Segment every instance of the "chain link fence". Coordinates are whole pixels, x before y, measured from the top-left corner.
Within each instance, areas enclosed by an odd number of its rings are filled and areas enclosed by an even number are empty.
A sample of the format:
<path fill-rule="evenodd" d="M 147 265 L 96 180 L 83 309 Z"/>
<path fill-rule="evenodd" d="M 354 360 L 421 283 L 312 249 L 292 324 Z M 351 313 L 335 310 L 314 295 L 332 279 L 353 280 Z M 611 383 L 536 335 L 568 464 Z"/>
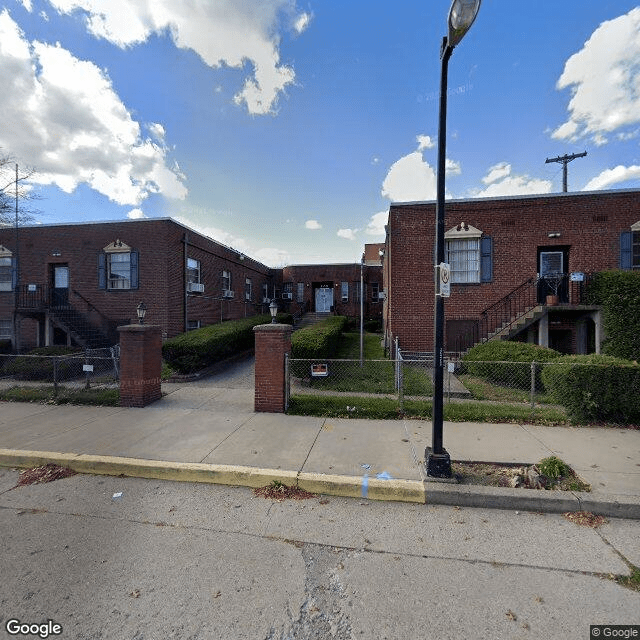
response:
<path fill-rule="evenodd" d="M 501 405 L 505 409 L 515 407 L 525 416 L 544 418 L 548 409 L 578 424 L 608 424 L 614 426 L 640 425 L 640 369 L 637 365 L 621 366 L 560 362 L 471 362 L 447 357 L 445 364 L 443 392 L 445 403 L 460 405 L 482 404 Z M 407 405 L 431 401 L 433 396 L 433 358 L 431 354 L 398 352 L 395 360 L 320 360 L 288 359 L 288 398 L 315 396 L 318 407 L 333 403 L 335 398 L 388 398 L 397 402 L 398 411 L 403 412 Z"/>
<path fill-rule="evenodd" d="M 111 348 L 101 349 L 87 349 L 81 352 L 69 353 L 57 355 L 19 354 L 0 355 L 0 388 L 6 389 L 17 386 L 32 386 L 45 387 L 52 386 L 56 393 L 60 386 L 67 388 L 89 388 L 93 386 L 110 387 L 117 387 L 119 379 L 119 362 L 120 358 L 119 345 Z"/>

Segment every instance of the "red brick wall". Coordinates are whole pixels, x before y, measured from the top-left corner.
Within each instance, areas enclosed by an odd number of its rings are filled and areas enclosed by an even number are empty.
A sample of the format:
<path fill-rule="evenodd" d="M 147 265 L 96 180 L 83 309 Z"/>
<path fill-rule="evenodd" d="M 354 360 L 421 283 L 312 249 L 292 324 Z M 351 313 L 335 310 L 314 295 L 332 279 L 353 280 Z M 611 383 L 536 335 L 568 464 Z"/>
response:
<path fill-rule="evenodd" d="M 314 284 L 329 283 L 333 286 L 334 306 L 336 313 L 351 317 L 360 317 L 360 302 L 356 300 L 356 291 L 355 282 L 359 286 L 361 278 L 360 263 L 349 264 L 303 265 L 288 266 L 283 269 L 282 274 L 283 283 L 291 283 L 291 289 L 293 296 L 293 301 L 290 306 L 294 312 L 300 309 L 304 311 L 315 311 L 315 291 Z M 364 314 L 366 318 L 382 318 L 382 301 L 372 301 L 372 283 L 377 283 L 381 292 L 383 287 L 382 267 L 366 265 L 363 268 L 364 290 Z M 304 283 L 304 301 L 301 305 L 297 303 L 297 286 L 299 282 Z M 341 282 L 349 282 L 349 293 L 347 302 L 342 302 L 341 289 Z"/>
<path fill-rule="evenodd" d="M 255 395 L 254 406 L 256 412 L 275 412 L 282 413 L 285 409 L 285 354 L 291 353 L 291 337 L 292 329 L 291 325 L 268 324 L 255 327 Z"/>
<path fill-rule="evenodd" d="M 248 257 L 241 261 L 241 254 L 200 235 L 168 219 L 148 219 L 108 223 L 33 226 L 20 228 L 20 285 L 29 283 L 45 286 L 49 285 L 51 264 L 69 264 L 69 301 L 77 310 L 89 315 L 95 325 L 108 318 L 114 330 L 116 325 L 137 322 L 136 307 L 143 300 L 148 308 L 146 322 L 160 326 L 164 337 L 172 337 L 184 331 L 185 309 L 184 285 L 185 281 L 184 234 L 189 236 L 188 256 L 201 260 L 202 278 L 206 292 L 188 297 L 188 318 L 201 321 L 202 325 L 253 315 L 262 311 L 261 305 L 244 303 L 244 285 L 246 276 L 253 280 L 253 300 L 261 302 L 260 285 L 272 278 L 272 270 Z M 105 247 L 118 239 L 139 252 L 139 288 L 135 290 L 100 290 L 98 284 L 98 256 Z M 22 347 L 36 346 L 37 322 L 26 317 L 22 322 Z M 14 292 L 0 292 L 0 319 L 12 318 L 14 303 Z M 233 301 L 221 301 L 223 268 L 230 271 L 236 295 Z M 0 229 L 0 243 L 15 254 L 15 229 Z"/>
<path fill-rule="evenodd" d="M 128 407 L 143 407 L 161 398 L 162 336 L 160 327 L 141 325 L 123 326 L 119 329 L 121 353 L 120 366 L 120 405 Z"/>
<path fill-rule="evenodd" d="M 591 272 L 619 268 L 619 235 L 640 219 L 640 190 L 562 194 L 539 196 L 482 199 L 462 201 L 447 201 L 445 231 L 464 221 L 493 239 L 493 279 L 491 283 L 451 285 L 451 298 L 445 299 L 445 315 L 447 319 L 474 319 L 486 308 L 501 299 L 528 278 L 537 276 L 538 247 L 569 247 L 568 272 Z M 433 317 L 434 295 L 433 254 L 435 226 L 435 203 L 394 204 L 390 207 L 385 263 L 388 298 L 385 316 L 387 338 L 399 337 L 401 347 L 412 350 L 433 351 Z M 558 238 L 549 238 L 549 233 L 560 233 Z"/>

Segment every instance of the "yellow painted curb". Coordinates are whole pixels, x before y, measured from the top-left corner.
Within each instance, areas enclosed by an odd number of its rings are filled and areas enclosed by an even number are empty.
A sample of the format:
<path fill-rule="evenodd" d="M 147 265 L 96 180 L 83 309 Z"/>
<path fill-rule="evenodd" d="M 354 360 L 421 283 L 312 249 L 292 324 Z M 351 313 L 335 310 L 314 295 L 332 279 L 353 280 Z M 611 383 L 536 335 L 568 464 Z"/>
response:
<path fill-rule="evenodd" d="M 425 490 L 424 483 L 420 481 L 393 479 L 386 480 L 369 477 L 366 481 L 361 477 L 301 472 L 298 476 L 298 486 L 302 489 L 314 493 L 319 493 L 347 497 L 365 497 L 369 499 L 408 502 L 425 503 Z"/>
<path fill-rule="evenodd" d="M 67 467 L 78 472 L 105 475 L 120 475 L 143 478 L 180 481 L 210 483 L 250 487 L 254 488 L 263 486 L 277 480 L 290 485 L 296 485 L 297 473 L 292 471 L 240 466 L 158 461 L 132 458 L 90 455 L 68 454 L 54 452 L 24 451 L 0 449 L 0 465 L 27 468 L 52 463 Z"/>

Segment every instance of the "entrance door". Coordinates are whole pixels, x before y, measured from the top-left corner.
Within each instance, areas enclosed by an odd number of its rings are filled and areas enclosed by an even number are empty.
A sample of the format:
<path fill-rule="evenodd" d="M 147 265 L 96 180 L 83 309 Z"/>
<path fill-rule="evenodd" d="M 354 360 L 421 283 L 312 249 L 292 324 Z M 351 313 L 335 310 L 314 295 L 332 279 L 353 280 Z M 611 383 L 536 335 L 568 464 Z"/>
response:
<path fill-rule="evenodd" d="M 69 274 L 69 270 L 68 265 L 52 265 L 52 298 L 51 302 L 54 307 L 68 306 Z"/>
<path fill-rule="evenodd" d="M 538 249 L 538 272 L 540 280 L 538 286 L 538 302 L 544 303 L 547 295 L 552 295 L 557 294 L 561 303 L 568 303 L 568 279 L 567 275 L 568 257 L 569 250 L 565 247 L 542 247 Z"/>
<path fill-rule="evenodd" d="M 321 313 L 326 313 L 330 312 L 333 305 L 333 289 L 326 287 L 316 289 L 315 302 L 316 312 Z"/>

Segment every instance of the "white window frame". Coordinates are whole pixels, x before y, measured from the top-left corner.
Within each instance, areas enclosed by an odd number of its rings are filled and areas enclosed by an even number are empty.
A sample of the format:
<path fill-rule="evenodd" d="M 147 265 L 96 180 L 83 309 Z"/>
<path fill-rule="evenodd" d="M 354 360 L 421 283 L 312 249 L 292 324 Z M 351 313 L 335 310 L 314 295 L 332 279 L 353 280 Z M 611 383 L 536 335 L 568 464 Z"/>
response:
<path fill-rule="evenodd" d="M 0 340 L 9 340 L 13 338 L 13 322 L 11 318 L 0 319 Z"/>
<path fill-rule="evenodd" d="M 297 285 L 297 296 L 296 300 L 299 304 L 304 302 L 304 291 L 305 287 L 304 282 L 298 282 Z"/>
<path fill-rule="evenodd" d="M 341 301 L 344 302 L 348 302 L 349 300 L 349 282 L 345 281 L 341 281 Z"/>
<path fill-rule="evenodd" d="M 115 252 L 107 254 L 106 266 L 107 270 L 107 288 L 110 290 L 127 290 L 131 289 L 131 252 Z M 113 267 L 114 263 L 119 267 L 116 271 Z"/>
<path fill-rule="evenodd" d="M 481 280 L 481 243 L 482 231 L 464 223 L 464 222 L 445 233 L 445 261 L 450 267 L 450 280 L 452 284 L 479 284 Z"/>
<path fill-rule="evenodd" d="M 371 290 L 371 298 L 372 302 L 377 302 L 379 301 L 379 297 L 380 287 L 378 282 L 372 282 L 371 284 L 370 282 Z"/>
<path fill-rule="evenodd" d="M 231 271 L 223 270 L 222 275 L 222 288 L 223 292 L 232 290 L 232 276 Z"/>
<path fill-rule="evenodd" d="M 0 291 L 7 292 L 13 290 L 13 257 L 8 253 L 7 255 L 0 256 Z"/>
<path fill-rule="evenodd" d="M 250 301 L 252 300 L 252 281 L 250 278 L 246 278 L 245 281 L 245 300 Z"/>
<path fill-rule="evenodd" d="M 187 258 L 187 282 L 197 284 L 201 284 L 201 263 L 199 260 L 192 258 Z"/>

